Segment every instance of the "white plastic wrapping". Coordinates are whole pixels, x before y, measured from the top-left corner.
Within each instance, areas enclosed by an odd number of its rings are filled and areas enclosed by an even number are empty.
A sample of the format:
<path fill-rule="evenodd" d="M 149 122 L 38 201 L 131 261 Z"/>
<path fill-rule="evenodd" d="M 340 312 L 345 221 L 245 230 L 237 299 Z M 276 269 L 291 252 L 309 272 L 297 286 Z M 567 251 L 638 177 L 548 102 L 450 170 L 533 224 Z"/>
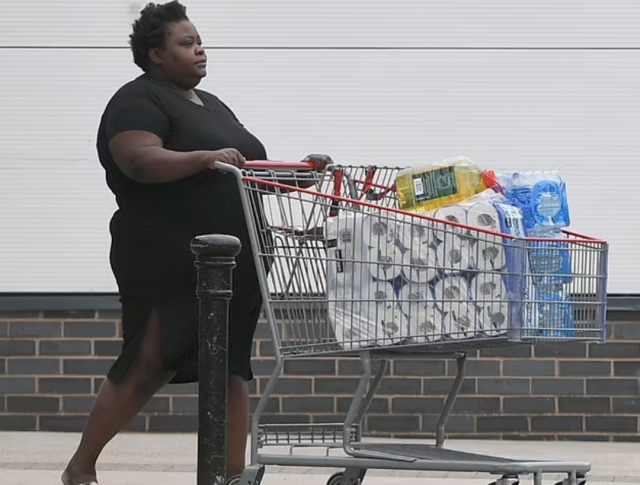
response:
<path fill-rule="evenodd" d="M 402 254 L 401 248 L 397 246 L 393 223 L 387 227 L 387 221 L 378 220 L 373 216 L 342 211 L 337 217 L 329 218 L 327 223 L 328 263 L 327 293 L 328 303 L 328 314 L 337 342 L 344 348 L 351 349 L 373 346 L 386 346 L 400 343 L 409 333 L 408 319 L 401 311 L 392 281 L 401 275 Z M 376 236 L 372 241 L 371 234 Z M 366 224 L 367 232 L 363 229 Z"/>

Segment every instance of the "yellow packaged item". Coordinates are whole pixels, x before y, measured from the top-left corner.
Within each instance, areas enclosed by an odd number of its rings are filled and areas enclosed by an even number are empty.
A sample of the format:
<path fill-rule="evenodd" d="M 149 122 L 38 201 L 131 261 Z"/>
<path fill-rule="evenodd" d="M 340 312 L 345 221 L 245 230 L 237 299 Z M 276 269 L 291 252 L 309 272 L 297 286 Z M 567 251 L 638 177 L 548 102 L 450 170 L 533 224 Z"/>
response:
<path fill-rule="evenodd" d="M 487 178 L 490 173 L 482 170 L 473 162 L 465 157 L 457 157 L 429 166 L 412 167 L 400 171 L 396 178 L 396 187 L 401 209 L 410 212 L 427 213 L 448 205 L 456 204 L 485 190 L 491 186 Z"/>

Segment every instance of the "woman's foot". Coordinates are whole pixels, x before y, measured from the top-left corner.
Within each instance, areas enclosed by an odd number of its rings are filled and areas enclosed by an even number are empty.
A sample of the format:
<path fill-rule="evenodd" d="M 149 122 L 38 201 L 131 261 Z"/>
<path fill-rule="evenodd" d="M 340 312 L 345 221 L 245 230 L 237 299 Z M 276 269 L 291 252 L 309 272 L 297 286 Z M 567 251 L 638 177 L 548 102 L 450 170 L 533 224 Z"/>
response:
<path fill-rule="evenodd" d="M 95 470 L 83 471 L 76 469 L 71 465 L 69 465 L 62 475 L 62 481 L 63 485 L 98 485 L 96 474 Z"/>

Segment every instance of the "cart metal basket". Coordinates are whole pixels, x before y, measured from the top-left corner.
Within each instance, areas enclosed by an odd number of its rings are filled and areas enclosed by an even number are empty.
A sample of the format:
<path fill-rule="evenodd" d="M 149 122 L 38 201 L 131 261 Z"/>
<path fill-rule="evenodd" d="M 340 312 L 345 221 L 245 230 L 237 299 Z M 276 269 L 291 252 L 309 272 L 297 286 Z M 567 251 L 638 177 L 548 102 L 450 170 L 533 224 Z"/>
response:
<path fill-rule="evenodd" d="M 531 344 L 547 341 L 605 341 L 607 242 L 568 232 L 559 240 L 525 238 L 496 231 L 494 226 L 476 227 L 450 217 L 446 220 L 400 211 L 394 181 L 399 168 L 355 166 L 332 166 L 320 175 L 301 163 L 255 162 L 242 169 L 220 164 L 219 168 L 237 177 L 259 276 L 266 317 L 274 341 L 276 366 L 253 416 L 251 426 L 251 463 L 240 480 L 241 485 L 259 484 L 267 465 L 339 468 L 343 470 L 329 478 L 328 485 L 362 484 L 368 469 L 480 472 L 497 475 L 496 485 L 518 484 L 518 476 L 532 474 L 536 485 L 541 485 L 543 473 L 566 474 L 565 484 L 584 484 L 591 464 L 575 462 L 521 461 L 464 453 L 444 448 L 446 422 L 463 383 L 467 351 L 478 348 Z M 392 358 L 457 359 L 457 373 L 437 423 L 435 444 L 363 440 L 361 424 Z M 278 381 L 285 360 L 328 356 L 360 357 L 363 374 L 343 423 L 260 424 L 268 402 Z M 323 448 L 322 456 L 297 453 L 301 448 Z"/>

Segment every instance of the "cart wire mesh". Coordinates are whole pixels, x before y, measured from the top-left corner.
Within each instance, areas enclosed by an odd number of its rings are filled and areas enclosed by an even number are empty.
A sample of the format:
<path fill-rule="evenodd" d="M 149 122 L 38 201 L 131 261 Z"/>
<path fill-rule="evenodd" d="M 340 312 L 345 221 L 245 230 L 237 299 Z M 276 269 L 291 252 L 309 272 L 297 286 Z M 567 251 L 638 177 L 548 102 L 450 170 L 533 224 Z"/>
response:
<path fill-rule="evenodd" d="M 445 219 L 400 211 L 394 181 L 399 168 L 334 166 L 322 174 L 289 170 L 245 170 L 240 182 L 257 243 L 253 249 L 259 264 L 266 303 L 273 321 L 275 343 L 282 355 L 351 354 L 371 348 L 397 348 L 438 352 L 519 342 L 592 340 L 605 341 L 607 243 L 603 241 L 568 232 L 562 240 L 519 238 L 496 231 L 488 221 L 485 227 L 473 227 L 450 216 Z"/>

